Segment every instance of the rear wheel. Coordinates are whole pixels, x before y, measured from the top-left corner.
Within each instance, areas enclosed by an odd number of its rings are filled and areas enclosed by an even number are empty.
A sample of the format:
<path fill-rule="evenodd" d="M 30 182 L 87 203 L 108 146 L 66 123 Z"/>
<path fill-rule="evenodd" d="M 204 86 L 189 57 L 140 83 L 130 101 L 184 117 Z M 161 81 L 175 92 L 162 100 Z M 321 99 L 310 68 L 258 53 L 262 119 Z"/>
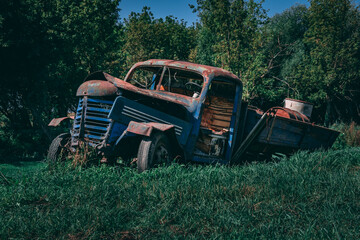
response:
<path fill-rule="evenodd" d="M 139 173 L 144 171 L 155 167 L 162 164 L 169 164 L 172 160 L 172 152 L 168 137 L 163 133 L 159 132 L 154 134 L 149 137 L 145 137 L 141 142 L 139 148 L 137 158 L 137 166 Z"/>
<path fill-rule="evenodd" d="M 71 135 L 68 133 L 64 133 L 59 135 L 55 138 L 53 140 L 49 147 L 47 156 L 47 160 L 50 162 L 64 161 L 68 153 L 68 150 L 66 145 L 69 143 Z"/>

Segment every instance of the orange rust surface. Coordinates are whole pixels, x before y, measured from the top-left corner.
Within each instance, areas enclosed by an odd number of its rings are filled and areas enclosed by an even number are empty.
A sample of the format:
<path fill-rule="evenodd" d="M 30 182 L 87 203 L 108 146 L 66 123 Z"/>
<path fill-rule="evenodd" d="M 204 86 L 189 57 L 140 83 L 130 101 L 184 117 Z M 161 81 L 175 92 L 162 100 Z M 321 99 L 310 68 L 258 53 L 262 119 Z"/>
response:
<path fill-rule="evenodd" d="M 117 89 L 114 85 L 108 81 L 98 80 L 91 80 L 85 82 L 81 84 L 77 91 L 76 96 L 106 96 L 113 95 L 116 93 Z"/>
<path fill-rule="evenodd" d="M 68 119 L 75 119 L 72 117 L 62 117 L 60 118 L 56 118 L 52 119 L 50 123 L 49 122 L 48 126 L 55 127 L 59 125 L 60 125 L 61 122 Z"/>
<path fill-rule="evenodd" d="M 150 136 L 154 128 L 161 131 L 164 132 L 172 128 L 174 128 L 174 125 L 168 124 L 164 124 L 152 122 L 148 123 L 141 123 L 133 121 L 130 121 L 130 122 L 127 129 L 128 132 L 131 132 L 139 135 Z"/>
<path fill-rule="evenodd" d="M 264 111 L 254 106 L 250 105 L 248 105 L 248 109 L 253 110 L 258 114 L 261 115 L 265 114 L 264 113 Z"/>
<path fill-rule="evenodd" d="M 303 114 L 293 110 L 287 108 L 279 107 L 274 107 L 267 110 L 268 114 L 273 114 L 277 116 L 285 118 L 292 119 L 304 122 L 310 122 L 309 118 Z"/>
<path fill-rule="evenodd" d="M 205 100 L 205 105 L 206 107 L 204 108 L 202 117 L 201 126 L 202 127 L 210 129 L 214 131 L 221 131 L 225 128 L 229 128 L 230 125 L 233 108 L 233 102 L 225 98 L 213 96 L 212 97 L 208 97 L 206 101 Z"/>
<path fill-rule="evenodd" d="M 135 86 L 130 83 L 117 78 L 110 75 L 106 73 L 104 73 L 105 78 L 110 82 L 111 82 L 118 88 L 134 92 L 156 98 L 161 99 L 183 105 L 187 107 L 189 107 L 195 100 L 191 97 L 180 95 L 178 94 L 165 91 L 150 90 L 148 89 L 139 88 Z"/>
<path fill-rule="evenodd" d="M 235 75 L 223 69 L 215 67 L 192 63 L 188 62 L 171 60 L 161 59 L 152 59 L 145 61 L 136 63 L 129 71 L 126 76 L 124 80 L 114 77 L 104 72 L 97 72 L 85 78 L 85 81 L 90 80 L 106 80 L 113 84 L 118 88 L 130 91 L 151 97 L 156 98 L 175 103 L 182 105 L 192 110 L 198 100 L 193 98 L 192 97 L 166 91 L 156 90 L 151 90 L 147 89 L 139 88 L 127 82 L 128 78 L 137 67 L 156 66 L 161 67 L 163 66 L 195 72 L 203 76 L 204 80 L 204 87 L 206 87 L 210 80 L 215 77 L 219 77 L 229 79 L 231 79 L 235 82 L 242 84 L 240 79 Z M 78 91 L 78 95 L 87 95 L 89 91 L 80 87 Z M 104 91 L 108 90 L 105 87 L 103 90 Z M 92 91 L 97 91 L 95 90 L 91 88 Z M 113 91 L 110 86 L 111 91 Z"/>
<path fill-rule="evenodd" d="M 166 66 L 176 68 L 193 71 L 196 72 L 200 73 L 201 75 L 205 77 L 210 77 L 208 76 L 213 75 L 215 77 L 224 77 L 228 78 L 233 79 L 241 83 L 241 81 L 237 76 L 230 72 L 223 69 L 211 66 L 204 65 L 193 63 L 183 61 L 179 61 L 163 59 L 151 59 L 146 61 L 137 63 L 132 67 L 128 73 L 125 78 L 125 82 L 126 81 L 128 80 L 128 76 L 131 74 L 132 70 L 140 66 Z"/>

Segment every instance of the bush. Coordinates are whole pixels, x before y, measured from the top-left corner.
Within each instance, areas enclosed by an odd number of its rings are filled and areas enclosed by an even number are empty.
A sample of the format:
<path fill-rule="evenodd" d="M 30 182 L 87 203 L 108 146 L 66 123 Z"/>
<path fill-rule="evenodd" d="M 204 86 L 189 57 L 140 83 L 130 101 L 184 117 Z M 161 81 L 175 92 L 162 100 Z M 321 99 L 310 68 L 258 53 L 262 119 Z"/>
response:
<path fill-rule="evenodd" d="M 331 128 L 341 132 L 334 144 L 333 147 L 335 149 L 340 149 L 348 147 L 356 147 L 360 146 L 360 126 L 356 125 L 355 122 L 351 122 L 349 125 L 342 123 L 337 123 L 331 126 Z"/>

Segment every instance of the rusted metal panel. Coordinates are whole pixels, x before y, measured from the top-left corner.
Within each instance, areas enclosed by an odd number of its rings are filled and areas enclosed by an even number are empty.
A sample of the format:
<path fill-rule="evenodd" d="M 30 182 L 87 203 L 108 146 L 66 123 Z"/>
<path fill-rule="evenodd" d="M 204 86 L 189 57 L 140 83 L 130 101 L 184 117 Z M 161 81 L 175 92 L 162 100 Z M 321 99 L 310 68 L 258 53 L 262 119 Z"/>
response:
<path fill-rule="evenodd" d="M 105 96 L 105 94 L 114 94 L 117 88 L 122 89 L 151 97 L 179 104 L 185 106 L 189 111 L 193 111 L 201 100 L 200 98 L 194 98 L 179 94 L 166 91 L 152 90 L 139 88 L 129 83 L 128 80 L 134 69 L 141 66 L 158 66 L 162 67 L 165 66 L 196 72 L 204 77 L 204 90 L 207 86 L 213 77 L 221 77 L 231 79 L 236 82 L 241 83 L 240 79 L 235 75 L 223 69 L 204 65 L 180 61 L 156 59 L 152 59 L 147 61 L 137 63 L 129 71 L 124 80 L 119 79 L 104 72 L 102 73 L 96 72 L 94 76 L 95 77 L 107 80 L 109 82 L 103 81 L 90 80 L 84 83 L 80 86 L 77 92 L 77 96 L 83 96 L 87 95 L 96 96 Z M 93 79 L 92 75 L 90 75 L 85 79 Z M 112 83 L 116 88 L 109 85 L 108 82 Z"/>
<path fill-rule="evenodd" d="M 130 83 L 117 78 L 110 75 L 106 73 L 104 73 L 104 75 L 108 81 L 112 83 L 117 87 L 121 89 L 134 92 L 139 94 L 144 95 L 155 98 L 160 99 L 178 104 L 182 105 L 188 108 L 191 108 L 196 102 L 197 104 L 197 100 L 191 97 L 165 91 L 161 91 L 138 88 Z"/>
<path fill-rule="evenodd" d="M 52 119 L 48 125 L 48 126 L 55 127 L 59 125 L 60 125 L 61 122 L 68 119 L 75 119 L 72 117 L 63 117 L 59 118 L 56 118 Z"/>
<path fill-rule="evenodd" d="M 77 91 L 76 96 L 108 96 L 115 95 L 118 90 L 116 86 L 110 82 L 108 81 L 94 80 L 90 80 L 81 84 Z"/>
<path fill-rule="evenodd" d="M 205 106 L 203 112 L 201 124 L 201 127 L 204 127 L 210 129 L 214 131 L 221 131 L 225 128 L 226 129 L 228 129 L 230 125 L 231 119 L 233 112 L 234 103 L 231 101 L 227 99 L 222 97 L 212 96 L 212 98 L 208 97 L 204 104 Z"/>
<path fill-rule="evenodd" d="M 248 105 L 248 110 L 255 112 L 256 114 L 260 115 L 260 118 L 264 113 L 264 111 L 254 106 L 250 105 Z"/>
<path fill-rule="evenodd" d="M 229 135 L 224 132 L 219 134 L 215 134 L 207 133 L 203 129 L 202 133 L 201 133 L 197 142 L 196 143 L 196 148 L 209 155 L 210 156 L 214 156 L 218 157 L 222 156 L 225 150 L 225 144 L 228 136 Z"/>
<path fill-rule="evenodd" d="M 241 156 L 246 152 L 270 154 L 277 152 L 286 153 L 291 153 L 298 149 L 309 150 L 313 150 L 319 148 L 327 148 L 331 147 L 339 133 L 340 132 L 310 123 L 309 119 L 305 115 L 287 108 L 277 107 L 273 107 L 263 114 L 261 118 L 253 128 L 236 152 L 232 160 L 234 162 L 241 160 Z"/>
<path fill-rule="evenodd" d="M 287 108 L 279 107 L 272 107 L 274 108 L 270 108 L 267 112 L 267 114 L 278 116 L 285 118 L 297 120 L 301 122 L 310 122 L 309 118 L 305 115 L 297 111 L 292 110 Z"/>
<path fill-rule="evenodd" d="M 132 70 L 140 66 L 165 66 L 183 69 L 186 70 L 193 71 L 197 72 L 203 76 L 209 78 L 210 76 L 213 77 L 221 77 L 233 79 L 241 84 L 241 80 L 235 75 L 230 72 L 220 68 L 209 66 L 198 64 L 188 62 L 171 60 L 161 59 L 151 59 L 146 61 L 137 63 L 132 67 L 128 73 L 125 78 L 125 81 L 127 81 L 130 74 L 131 75 Z"/>
<path fill-rule="evenodd" d="M 150 122 L 148 123 L 131 121 L 128 126 L 127 130 L 125 131 L 130 132 L 138 135 L 149 136 L 150 136 L 152 132 L 155 129 L 164 132 L 173 128 L 174 128 L 174 125 L 157 123 L 155 122 Z"/>
<path fill-rule="evenodd" d="M 266 144 L 270 147 L 264 149 L 263 151 L 272 151 L 272 148 L 277 148 L 277 150 L 285 153 L 289 153 L 294 151 L 298 149 L 309 150 L 313 150 L 319 148 L 324 148 L 326 149 L 332 146 L 332 145 L 339 133 L 339 132 L 334 130 L 315 125 L 310 123 L 297 120 L 289 118 L 285 118 L 276 116 L 269 121 L 265 129 L 259 135 L 256 140 L 257 144 Z"/>

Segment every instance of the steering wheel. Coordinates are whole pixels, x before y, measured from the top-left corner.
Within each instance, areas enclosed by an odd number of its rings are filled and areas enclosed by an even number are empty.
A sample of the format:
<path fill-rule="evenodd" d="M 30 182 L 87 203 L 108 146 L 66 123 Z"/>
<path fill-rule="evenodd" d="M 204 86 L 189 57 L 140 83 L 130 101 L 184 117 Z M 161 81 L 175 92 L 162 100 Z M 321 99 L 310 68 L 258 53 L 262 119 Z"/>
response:
<path fill-rule="evenodd" d="M 140 86 L 142 88 L 147 89 L 152 85 L 153 81 L 150 81 L 150 84 L 146 85 L 143 84 L 136 80 L 137 79 L 132 78 L 128 81 L 130 82 L 134 82 L 135 83 L 134 85 L 138 87 Z M 147 84 L 149 81 L 148 77 L 144 77 L 146 81 Z"/>
<path fill-rule="evenodd" d="M 186 89 L 191 91 L 200 93 L 202 89 L 202 86 L 194 82 L 187 82 L 185 85 L 185 87 Z M 196 88 L 198 89 L 194 89 L 194 87 Z"/>

